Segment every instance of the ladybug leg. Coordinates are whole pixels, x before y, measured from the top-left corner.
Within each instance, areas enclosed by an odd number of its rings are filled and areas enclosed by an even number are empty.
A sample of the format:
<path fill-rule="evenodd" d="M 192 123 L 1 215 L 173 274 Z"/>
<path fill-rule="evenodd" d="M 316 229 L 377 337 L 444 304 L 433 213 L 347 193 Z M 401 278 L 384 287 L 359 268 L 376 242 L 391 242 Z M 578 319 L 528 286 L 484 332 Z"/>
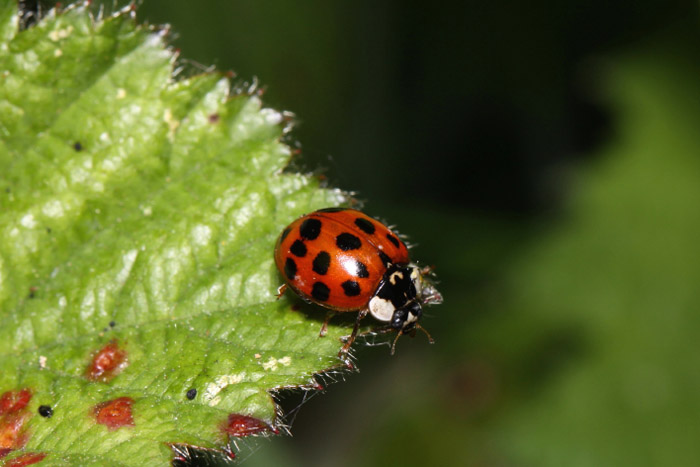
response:
<path fill-rule="evenodd" d="M 288 287 L 286 283 L 277 288 L 276 299 L 279 300 L 284 294 Z"/>
<path fill-rule="evenodd" d="M 335 316 L 336 312 L 334 311 L 328 311 L 319 333 L 319 337 L 323 337 L 325 336 L 327 332 L 327 328 L 330 320 Z"/>
<path fill-rule="evenodd" d="M 430 345 L 436 343 L 428 331 L 423 327 L 416 323 L 415 326 L 415 328 L 420 330 L 424 333 L 425 333 L 429 340 Z"/>
<path fill-rule="evenodd" d="M 364 309 L 358 313 L 358 316 L 351 334 L 341 349 L 338 354 L 339 358 L 343 356 L 343 354 L 347 353 L 356 338 L 359 327 L 361 321 L 368 313 L 369 309 Z"/>
<path fill-rule="evenodd" d="M 397 333 L 397 335 L 394 340 L 391 346 L 391 349 L 390 354 L 393 355 L 395 354 L 395 347 L 398 340 L 404 332 L 403 328 L 402 330 L 401 328 Z"/>

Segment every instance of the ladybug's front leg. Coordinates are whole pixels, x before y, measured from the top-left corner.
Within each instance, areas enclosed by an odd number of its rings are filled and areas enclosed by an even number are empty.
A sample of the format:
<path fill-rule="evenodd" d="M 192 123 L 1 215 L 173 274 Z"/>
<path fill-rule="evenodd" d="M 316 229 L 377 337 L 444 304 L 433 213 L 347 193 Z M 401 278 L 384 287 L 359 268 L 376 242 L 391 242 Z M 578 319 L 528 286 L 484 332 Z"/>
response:
<path fill-rule="evenodd" d="M 358 316 L 351 334 L 344 345 L 341 349 L 338 354 L 339 358 L 343 356 L 343 354 L 347 353 L 354 341 L 356 337 L 359 327 L 361 321 L 368 313 L 369 309 L 364 309 L 358 313 Z"/>

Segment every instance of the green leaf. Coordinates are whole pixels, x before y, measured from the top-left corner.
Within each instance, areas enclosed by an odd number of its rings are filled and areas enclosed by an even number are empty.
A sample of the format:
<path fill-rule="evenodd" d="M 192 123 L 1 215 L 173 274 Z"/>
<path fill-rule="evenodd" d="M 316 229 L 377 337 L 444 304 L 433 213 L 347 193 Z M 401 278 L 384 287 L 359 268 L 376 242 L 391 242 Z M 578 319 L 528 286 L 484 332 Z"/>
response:
<path fill-rule="evenodd" d="M 129 9 L 96 21 L 82 4 L 49 14 L 31 28 L 19 32 L 15 1 L 0 0 L 0 323 L 0 396 L 0 435 L 8 459 L 31 452 L 45 453 L 52 465 L 159 465 L 173 458 L 169 443 L 223 449 L 229 440 L 226 426 L 232 413 L 256 418 L 263 432 L 274 432 L 281 423 L 271 393 L 281 388 L 318 387 L 313 375 L 344 365 L 337 355 L 348 326 L 330 325 L 327 338 L 317 337 L 323 312 L 300 304 L 292 297 L 274 299 L 280 280 L 273 262 L 273 249 L 279 230 L 302 213 L 343 202 L 342 193 L 321 188 L 314 177 L 282 172 L 292 153 L 280 140 L 290 127 L 283 113 L 263 107 L 256 92 L 233 88 L 227 77 L 212 72 L 178 81 L 173 79 L 174 52 L 166 47 L 163 32 L 136 25 Z M 117 429 L 103 424 L 109 408 L 126 417 L 129 403 L 101 409 L 106 401 L 131 400 L 131 420 Z M 110 351 L 117 369 L 99 374 L 92 361 Z M 25 407 L 16 402 L 24 388 L 32 395 Z M 52 407 L 50 419 L 37 414 L 41 405 Z"/>

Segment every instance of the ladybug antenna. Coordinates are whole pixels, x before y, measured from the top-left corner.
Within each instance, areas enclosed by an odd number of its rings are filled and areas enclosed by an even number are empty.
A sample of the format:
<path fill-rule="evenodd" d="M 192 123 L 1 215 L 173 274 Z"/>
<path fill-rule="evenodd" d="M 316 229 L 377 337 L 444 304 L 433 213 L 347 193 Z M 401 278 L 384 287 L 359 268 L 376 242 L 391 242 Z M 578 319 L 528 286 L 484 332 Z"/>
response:
<path fill-rule="evenodd" d="M 418 329 L 425 333 L 429 340 L 429 344 L 434 344 L 435 341 L 427 330 L 418 324 L 416 323 L 412 329 L 410 333 L 411 337 L 415 336 L 416 329 Z M 394 340 L 391 347 L 391 355 L 395 355 L 395 347 L 398 340 L 405 333 L 403 328 L 398 331 L 397 335 Z"/>

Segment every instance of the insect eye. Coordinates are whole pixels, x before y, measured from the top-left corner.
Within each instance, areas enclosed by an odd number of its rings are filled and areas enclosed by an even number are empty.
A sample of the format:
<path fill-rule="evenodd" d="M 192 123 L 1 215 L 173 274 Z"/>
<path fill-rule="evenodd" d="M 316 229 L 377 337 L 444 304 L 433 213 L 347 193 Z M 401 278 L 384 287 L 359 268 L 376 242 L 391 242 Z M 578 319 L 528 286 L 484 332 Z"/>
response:
<path fill-rule="evenodd" d="M 415 302 L 412 302 L 409 306 L 409 312 L 416 317 L 417 320 L 422 314 L 422 309 L 419 303 Z"/>
<path fill-rule="evenodd" d="M 391 326 L 396 329 L 401 329 L 407 318 L 408 312 L 406 309 L 402 308 L 396 310 L 393 314 L 391 322 Z"/>

